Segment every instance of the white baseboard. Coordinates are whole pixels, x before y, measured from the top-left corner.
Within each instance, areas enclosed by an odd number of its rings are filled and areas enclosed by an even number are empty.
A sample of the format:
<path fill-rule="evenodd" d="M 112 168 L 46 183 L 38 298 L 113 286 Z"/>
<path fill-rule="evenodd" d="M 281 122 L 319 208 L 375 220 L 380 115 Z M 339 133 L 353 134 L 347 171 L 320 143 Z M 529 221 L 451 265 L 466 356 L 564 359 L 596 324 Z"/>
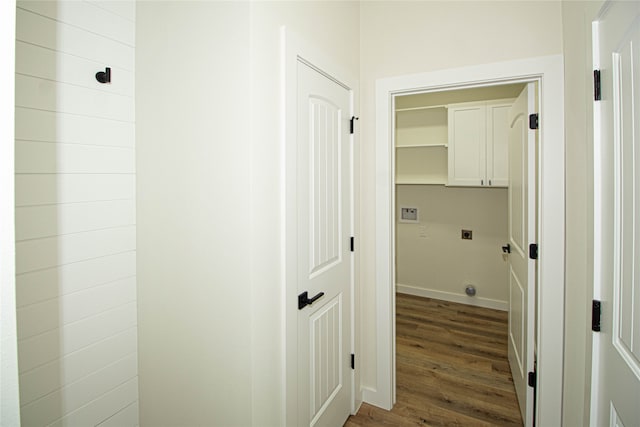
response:
<path fill-rule="evenodd" d="M 393 404 L 388 403 L 382 393 L 372 388 L 368 387 L 362 387 L 363 393 L 363 401 L 369 404 L 388 411 L 392 410 Z"/>
<path fill-rule="evenodd" d="M 411 286 L 399 284 L 396 284 L 396 291 L 400 293 L 423 297 L 437 299 L 452 302 L 488 308 L 504 311 L 508 311 L 508 302 L 474 296 L 473 298 L 466 295 L 447 292 L 429 289 L 419 288 Z"/>

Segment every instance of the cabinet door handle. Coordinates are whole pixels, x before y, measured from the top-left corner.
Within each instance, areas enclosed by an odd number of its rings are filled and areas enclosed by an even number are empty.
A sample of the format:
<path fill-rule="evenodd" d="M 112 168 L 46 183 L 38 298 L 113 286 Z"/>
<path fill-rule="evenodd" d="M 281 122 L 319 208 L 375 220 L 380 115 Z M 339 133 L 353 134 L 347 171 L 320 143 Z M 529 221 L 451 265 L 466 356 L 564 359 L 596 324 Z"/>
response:
<path fill-rule="evenodd" d="M 492 182 L 490 179 L 489 181 L 489 186 L 493 185 L 492 184 Z"/>
<path fill-rule="evenodd" d="M 481 180 L 481 185 L 484 185 L 484 180 Z"/>

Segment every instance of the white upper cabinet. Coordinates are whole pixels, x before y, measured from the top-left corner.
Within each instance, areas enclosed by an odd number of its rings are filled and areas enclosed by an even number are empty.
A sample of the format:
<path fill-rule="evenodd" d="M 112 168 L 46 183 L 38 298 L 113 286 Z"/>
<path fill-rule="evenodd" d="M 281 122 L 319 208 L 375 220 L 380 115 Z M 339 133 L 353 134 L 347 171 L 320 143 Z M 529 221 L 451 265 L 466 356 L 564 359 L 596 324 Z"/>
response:
<path fill-rule="evenodd" d="M 450 104 L 448 110 L 448 186 L 483 186 L 506 187 L 508 183 L 508 177 L 507 112 L 513 100 L 497 100 L 468 103 Z"/>

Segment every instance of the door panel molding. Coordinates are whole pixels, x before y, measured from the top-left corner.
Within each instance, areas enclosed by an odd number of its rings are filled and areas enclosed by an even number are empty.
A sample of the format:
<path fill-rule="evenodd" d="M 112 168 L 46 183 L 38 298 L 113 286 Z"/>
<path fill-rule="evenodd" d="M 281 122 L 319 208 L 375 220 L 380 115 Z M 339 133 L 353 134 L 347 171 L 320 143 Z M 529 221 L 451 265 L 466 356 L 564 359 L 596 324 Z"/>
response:
<path fill-rule="evenodd" d="M 520 317 L 516 325 L 510 315 L 509 317 L 508 325 L 509 329 L 509 338 L 515 350 L 516 350 L 514 355 L 517 361 L 517 366 L 520 372 L 521 376 L 525 376 L 525 369 L 523 364 L 524 332 L 524 323 Z M 523 287 L 513 270 L 511 268 L 510 275 L 510 309 L 513 310 L 515 308 L 522 311 L 525 304 L 525 296 Z"/>
<path fill-rule="evenodd" d="M 341 172 L 341 163 L 348 159 L 342 159 L 340 145 L 349 142 L 341 140 L 341 132 L 340 123 L 346 118 L 345 113 L 338 106 L 323 98 L 313 95 L 309 100 L 310 120 L 310 127 L 322 126 L 323 121 L 337 123 L 337 134 L 328 135 L 324 134 L 320 135 L 322 139 L 314 137 L 310 139 L 309 155 L 310 159 L 309 166 L 310 176 L 309 189 L 311 209 L 310 226 L 311 245 L 310 250 L 310 278 L 320 274 L 342 260 L 342 251 L 343 243 L 340 237 L 343 229 L 342 216 L 342 199 L 341 186 L 343 178 Z M 338 180 L 331 180 L 334 170 L 337 174 Z"/>
<path fill-rule="evenodd" d="M 327 360 L 326 355 L 332 353 L 328 347 L 337 346 L 339 357 L 344 357 L 345 353 L 342 347 L 342 293 L 333 299 L 311 316 L 309 334 L 312 347 L 311 352 L 312 359 L 311 374 L 312 381 L 311 388 L 311 425 L 313 426 L 344 385 L 342 381 L 342 364 L 332 359 Z M 326 334 L 330 339 L 325 342 L 320 338 Z"/>

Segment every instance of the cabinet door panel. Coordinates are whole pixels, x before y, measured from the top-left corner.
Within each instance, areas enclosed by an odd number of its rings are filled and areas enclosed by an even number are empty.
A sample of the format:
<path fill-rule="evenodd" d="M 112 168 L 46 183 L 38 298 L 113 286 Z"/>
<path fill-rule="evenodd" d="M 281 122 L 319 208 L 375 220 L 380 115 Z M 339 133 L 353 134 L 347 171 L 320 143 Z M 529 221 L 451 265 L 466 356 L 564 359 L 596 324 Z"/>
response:
<path fill-rule="evenodd" d="M 487 166 L 486 177 L 490 186 L 500 186 L 504 187 L 508 186 L 508 122 L 508 118 L 507 114 L 511 104 L 501 104 L 497 105 L 487 105 Z"/>
<path fill-rule="evenodd" d="M 486 158 L 486 109 L 484 105 L 449 107 L 449 129 L 448 184 L 456 186 L 480 186 L 486 184 L 485 168 Z"/>

